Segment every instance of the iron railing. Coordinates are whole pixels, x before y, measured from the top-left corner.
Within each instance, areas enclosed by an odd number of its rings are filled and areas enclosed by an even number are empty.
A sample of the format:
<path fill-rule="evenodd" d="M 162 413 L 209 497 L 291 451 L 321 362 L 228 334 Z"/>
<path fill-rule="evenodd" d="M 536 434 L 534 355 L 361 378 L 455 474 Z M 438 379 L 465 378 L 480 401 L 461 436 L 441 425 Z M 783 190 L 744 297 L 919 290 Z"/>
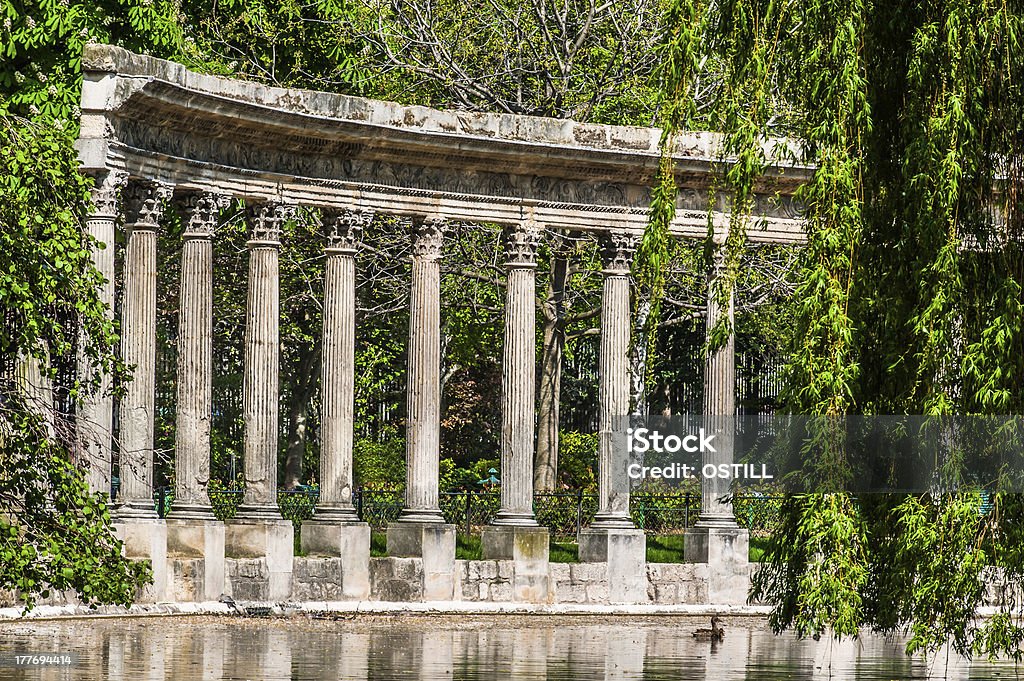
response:
<path fill-rule="evenodd" d="M 671 534 L 681 532 L 695 523 L 700 513 L 701 495 L 693 493 L 665 494 L 633 493 L 630 498 L 631 517 L 636 526 L 654 534 Z M 592 523 L 598 508 L 597 494 L 575 490 L 571 492 L 539 493 L 534 494 L 534 511 L 539 524 L 548 528 L 552 536 L 563 538 L 575 537 Z M 473 534 L 491 522 L 499 510 L 501 494 L 497 491 L 452 491 L 439 494 L 439 504 L 445 521 L 455 525 L 460 533 Z M 358 517 L 376 530 L 384 530 L 390 522 L 398 519 L 404 505 L 404 493 L 397 490 L 358 489 L 353 499 Z M 775 495 L 752 494 L 733 497 L 733 507 L 738 523 L 757 534 L 764 534 L 777 516 L 782 498 Z M 294 490 L 279 490 L 277 498 L 282 517 L 297 523 L 313 517 L 319 496 L 318 488 L 307 488 Z M 244 494 L 242 489 L 215 489 L 208 492 L 215 516 L 224 521 L 235 516 Z M 159 516 L 164 517 L 173 506 L 173 489 L 159 488 L 153 497 Z"/>

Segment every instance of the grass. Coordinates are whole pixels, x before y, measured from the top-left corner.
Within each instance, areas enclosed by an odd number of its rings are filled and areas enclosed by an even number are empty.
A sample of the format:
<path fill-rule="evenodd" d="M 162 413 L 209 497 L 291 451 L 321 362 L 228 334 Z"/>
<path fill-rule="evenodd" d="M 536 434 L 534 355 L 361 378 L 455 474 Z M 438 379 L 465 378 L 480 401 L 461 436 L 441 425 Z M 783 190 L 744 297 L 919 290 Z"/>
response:
<path fill-rule="evenodd" d="M 646 561 L 652 563 L 683 563 L 683 534 L 647 536 L 647 544 Z M 549 561 L 555 563 L 578 563 L 578 546 L 576 542 L 551 539 L 549 550 Z M 481 537 L 476 535 L 457 534 L 456 560 L 482 560 Z M 752 563 L 761 561 L 768 542 L 767 538 L 750 536 L 749 558 Z M 386 557 L 386 533 L 374 531 L 371 535 L 371 557 Z"/>
<path fill-rule="evenodd" d="M 683 563 L 683 534 L 675 535 L 652 535 L 647 537 L 646 548 L 646 560 L 650 563 Z"/>

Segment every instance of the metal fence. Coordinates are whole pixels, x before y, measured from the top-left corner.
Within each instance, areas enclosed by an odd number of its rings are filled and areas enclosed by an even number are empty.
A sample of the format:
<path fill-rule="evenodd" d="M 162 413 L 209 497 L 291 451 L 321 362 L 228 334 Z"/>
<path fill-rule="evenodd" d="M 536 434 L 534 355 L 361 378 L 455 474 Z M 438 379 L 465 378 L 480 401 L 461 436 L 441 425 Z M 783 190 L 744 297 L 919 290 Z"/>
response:
<path fill-rule="evenodd" d="M 701 496 L 693 493 L 667 494 L 633 493 L 630 498 L 631 517 L 636 526 L 652 534 L 680 533 L 695 523 L 700 514 Z M 548 528 L 552 536 L 563 538 L 575 537 L 592 523 L 598 508 L 597 494 L 578 491 L 534 494 L 534 509 L 538 523 Z M 456 525 L 460 533 L 475 534 L 492 521 L 500 507 L 500 493 L 496 491 L 459 491 L 441 493 L 439 499 L 442 514 L 446 522 Z M 358 517 L 376 531 L 386 529 L 388 523 L 398 519 L 404 505 L 404 495 L 402 491 L 361 489 L 354 493 L 354 503 Z M 782 497 L 755 494 L 733 497 L 733 507 L 738 523 L 756 534 L 765 534 L 777 515 Z M 313 517 L 318 499 L 318 489 L 279 490 L 277 500 L 283 518 L 298 522 Z M 244 491 L 239 489 L 221 489 L 208 491 L 214 513 L 221 521 L 234 517 L 242 500 Z M 173 491 L 163 487 L 157 491 L 155 502 L 162 518 L 173 506 Z"/>

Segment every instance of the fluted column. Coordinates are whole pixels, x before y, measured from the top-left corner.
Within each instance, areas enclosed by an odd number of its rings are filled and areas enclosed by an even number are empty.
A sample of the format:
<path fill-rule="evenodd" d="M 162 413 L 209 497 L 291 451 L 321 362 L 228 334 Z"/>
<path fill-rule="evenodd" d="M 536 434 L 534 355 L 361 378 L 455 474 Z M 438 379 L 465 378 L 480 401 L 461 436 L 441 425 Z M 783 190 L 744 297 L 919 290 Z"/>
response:
<path fill-rule="evenodd" d="M 724 276 L 724 246 L 718 242 L 708 274 L 708 297 L 706 323 L 706 336 L 710 350 L 706 358 L 704 389 L 704 429 L 716 433 L 714 452 L 704 451 L 703 464 L 732 463 L 735 432 L 735 351 L 734 318 L 734 293 L 730 287 L 721 300 L 719 290 L 720 278 Z M 731 502 L 721 501 L 730 494 L 729 481 L 724 479 L 707 478 L 702 480 L 702 509 L 697 526 L 736 526 Z M 728 333 L 724 342 L 717 347 L 711 348 L 712 332 L 724 317 L 728 325 Z"/>
<path fill-rule="evenodd" d="M 78 375 L 88 381 L 97 376 L 96 391 L 84 398 L 76 413 L 76 439 L 78 443 L 79 460 L 87 466 L 86 475 L 91 491 L 110 494 L 111 489 L 113 401 L 110 394 L 111 377 L 97 368 L 81 351 L 78 360 Z M 94 208 L 85 220 L 86 233 L 97 242 L 91 249 L 93 263 L 104 279 L 99 289 L 99 300 L 108 306 L 107 314 L 112 318 L 114 303 L 114 247 L 115 225 L 119 210 L 119 194 L 127 180 L 127 174 L 119 171 L 108 171 L 96 177 L 96 185 L 92 192 Z"/>
<path fill-rule="evenodd" d="M 141 182 L 130 184 L 126 192 L 126 224 L 127 240 L 124 263 L 124 292 L 122 302 L 122 358 L 133 373 L 120 402 L 119 465 L 121 482 L 116 513 L 118 517 L 155 518 L 157 514 L 153 503 L 153 465 L 156 351 L 157 230 L 164 203 L 170 198 L 172 187 L 165 185 Z"/>
<path fill-rule="evenodd" d="M 406 503 L 400 519 L 404 521 L 444 523 L 439 507 L 440 375 L 440 259 L 443 245 L 444 223 L 442 219 L 428 218 L 414 222 L 410 307 L 410 326 L 407 385 Z"/>
<path fill-rule="evenodd" d="M 540 232 L 536 225 L 527 225 L 508 231 L 506 268 L 507 272 L 502 388 L 501 491 L 501 507 L 494 521 L 494 525 L 537 526 L 533 510 L 533 461 L 535 428 L 536 312 L 535 271 Z"/>
<path fill-rule="evenodd" d="M 602 253 L 604 262 L 601 322 L 601 338 L 599 362 L 599 439 L 598 463 L 599 473 L 599 508 L 593 524 L 594 528 L 633 527 L 629 511 L 629 479 L 627 473 L 628 463 L 624 443 L 629 411 L 629 349 L 631 324 L 630 287 L 630 267 L 637 239 L 629 233 L 611 232 L 602 239 Z"/>
<path fill-rule="evenodd" d="M 185 230 L 183 234 L 179 307 L 175 449 L 175 495 L 171 518 L 214 519 L 207 491 L 210 476 L 213 352 L 213 251 L 212 238 L 220 211 L 229 205 L 231 198 L 224 194 L 203 193 L 187 195 L 184 202 Z"/>
<path fill-rule="evenodd" d="M 280 519 L 276 498 L 277 474 L 279 389 L 279 257 L 281 226 L 294 214 L 294 207 L 279 203 L 269 203 L 256 206 L 249 212 L 253 233 L 247 245 L 250 253 L 243 378 L 243 408 L 245 428 L 244 463 L 246 485 L 243 504 L 238 513 L 238 518 L 257 518 Z"/>
<path fill-rule="evenodd" d="M 357 521 L 352 495 L 353 473 L 353 443 L 355 344 L 355 254 L 364 228 L 372 218 L 372 213 L 344 211 L 325 215 L 324 226 L 328 230 L 329 238 L 326 254 L 323 328 L 322 407 L 320 471 L 321 486 L 316 515 L 317 520 Z"/>

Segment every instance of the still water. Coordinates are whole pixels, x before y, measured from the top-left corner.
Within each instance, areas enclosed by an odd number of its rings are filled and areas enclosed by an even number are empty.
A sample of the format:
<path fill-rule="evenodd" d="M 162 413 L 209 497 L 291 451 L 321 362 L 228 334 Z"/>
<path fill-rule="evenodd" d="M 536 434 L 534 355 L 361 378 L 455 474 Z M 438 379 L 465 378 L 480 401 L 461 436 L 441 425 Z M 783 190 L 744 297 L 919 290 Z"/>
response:
<path fill-rule="evenodd" d="M 841 643 L 771 635 L 763 619 L 737 618 L 728 621 L 725 642 L 713 644 L 694 641 L 690 631 L 707 623 L 692 618 L 624 619 L 613 617 L 472 617 L 422 616 L 362 616 L 342 620 L 226 618 L 188 618 L 106 619 L 0 624 L 0 679 L 156 681 L 245 680 L 249 681 L 367 679 L 414 681 L 501 679 L 595 680 L 744 679 L 1024 679 L 1011 662 L 972 662 L 942 653 L 935 660 L 906 659 L 899 641 L 872 636 Z M 57 653 L 74 656 L 72 665 L 15 668 L 14 654 Z"/>

